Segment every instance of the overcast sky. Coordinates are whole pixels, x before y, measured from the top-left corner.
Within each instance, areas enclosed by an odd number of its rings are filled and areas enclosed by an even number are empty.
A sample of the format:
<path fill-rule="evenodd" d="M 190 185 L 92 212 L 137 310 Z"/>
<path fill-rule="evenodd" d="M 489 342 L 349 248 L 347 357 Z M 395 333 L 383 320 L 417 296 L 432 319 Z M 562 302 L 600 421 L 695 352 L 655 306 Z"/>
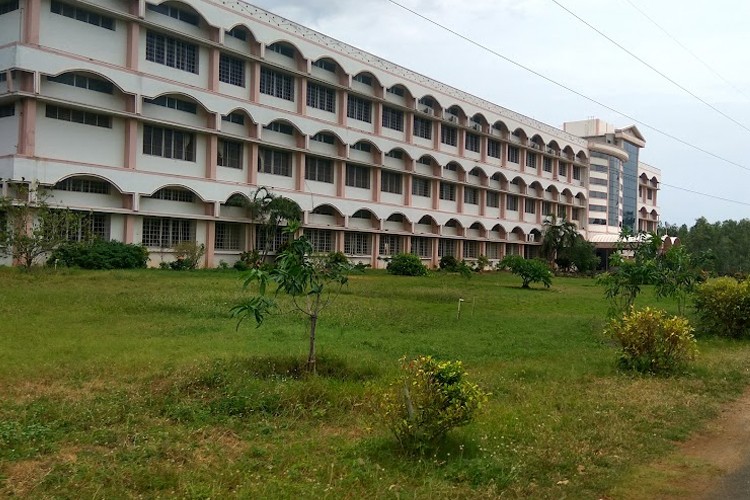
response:
<path fill-rule="evenodd" d="M 735 166 L 690 148 L 636 122 L 648 142 L 639 159 L 663 170 L 660 203 L 663 222 L 691 224 L 702 215 L 711 221 L 750 218 L 750 55 L 749 2 L 745 0 L 658 0 L 561 0 L 557 1 L 685 88 L 741 124 L 732 122 L 643 65 L 549 0 L 397 0 L 404 5 L 548 77 L 636 119 L 744 167 Z M 634 123 L 632 119 L 606 109 L 527 72 L 435 26 L 385 0 L 253 0 L 253 4 L 413 70 L 558 128 L 564 122 L 598 116 L 620 128 Z M 670 185 L 739 201 L 745 204 L 730 203 L 682 191 Z M 665 34 L 638 10 L 640 10 L 670 34 Z M 680 43 L 697 56 L 696 60 Z"/>

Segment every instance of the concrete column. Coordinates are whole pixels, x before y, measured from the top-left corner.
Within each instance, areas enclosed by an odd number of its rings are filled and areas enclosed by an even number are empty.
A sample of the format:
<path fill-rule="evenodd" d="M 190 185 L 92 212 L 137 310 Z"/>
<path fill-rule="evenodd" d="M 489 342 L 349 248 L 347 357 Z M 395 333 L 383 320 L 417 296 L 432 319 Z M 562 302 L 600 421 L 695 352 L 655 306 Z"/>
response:
<path fill-rule="evenodd" d="M 258 102 L 260 98 L 260 81 L 261 67 L 259 62 L 251 62 L 249 68 L 249 86 L 250 92 L 249 97 L 252 102 Z"/>
<path fill-rule="evenodd" d="M 301 77 L 297 79 L 297 97 L 297 112 L 301 115 L 305 115 L 307 108 L 307 79 Z"/>
<path fill-rule="evenodd" d="M 21 103 L 21 112 L 19 122 L 18 154 L 24 156 L 35 156 L 37 104 L 36 99 L 24 98 Z"/>
<path fill-rule="evenodd" d="M 137 71 L 139 67 L 140 53 L 140 25 L 136 22 L 129 22 L 126 28 L 127 32 L 126 53 L 126 65 L 129 70 L 133 71 Z"/>
<path fill-rule="evenodd" d="M 208 85 L 208 89 L 213 92 L 218 92 L 219 88 L 219 77 L 220 55 L 219 49 L 215 47 L 209 47 L 209 58 Z"/>
<path fill-rule="evenodd" d="M 216 179 L 217 166 L 218 160 L 218 137 L 213 134 L 207 136 L 207 140 L 205 172 L 205 177 L 208 179 Z"/>
<path fill-rule="evenodd" d="M 300 192 L 304 192 L 305 169 L 305 165 L 306 159 L 304 152 L 299 151 L 299 152 L 294 153 L 295 160 L 294 175 L 295 187 L 296 191 Z"/>
<path fill-rule="evenodd" d="M 346 165 L 345 161 L 341 160 L 334 160 L 334 167 L 335 170 L 334 175 L 334 180 L 336 188 L 336 194 L 338 198 L 345 198 L 346 178 Z"/>
<path fill-rule="evenodd" d="M 379 251 L 380 233 L 373 233 L 372 242 L 371 268 L 377 269 Z"/>
<path fill-rule="evenodd" d="M 215 252 L 216 230 L 216 222 L 212 220 L 206 222 L 206 228 L 205 259 L 204 268 L 212 268 L 214 259 Z"/>
<path fill-rule="evenodd" d="M 372 167 L 371 177 L 372 201 L 379 204 L 381 197 L 381 175 L 382 169 L 379 167 Z"/>
<path fill-rule="evenodd" d="M 23 37 L 24 44 L 39 45 L 40 25 L 41 0 L 26 0 L 25 5 L 25 15 L 23 23 L 23 28 L 24 30 Z"/>
<path fill-rule="evenodd" d="M 259 155 L 258 143 L 248 143 L 246 150 L 247 178 L 247 183 L 254 186 L 257 186 L 258 165 Z"/>

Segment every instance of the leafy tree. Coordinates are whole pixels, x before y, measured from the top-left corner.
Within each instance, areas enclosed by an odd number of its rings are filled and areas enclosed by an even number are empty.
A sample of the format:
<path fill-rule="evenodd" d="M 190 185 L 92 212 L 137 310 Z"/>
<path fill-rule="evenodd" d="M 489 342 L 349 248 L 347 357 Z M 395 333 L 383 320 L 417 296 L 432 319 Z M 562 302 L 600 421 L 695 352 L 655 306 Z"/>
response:
<path fill-rule="evenodd" d="M 256 229 L 263 236 L 264 246 L 260 250 L 260 262 L 264 262 L 269 252 L 276 233 L 286 224 L 296 221 L 301 221 L 302 215 L 301 209 L 295 201 L 280 195 L 274 195 L 265 187 L 261 187 L 255 193 L 247 207 L 256 224 Z"/>
<path fill-rule="evenodd" d="M 578 232 L 577 225 L 564 219 L 558 219 L 555 215 L 551 215 L 542 223 L 544 228 L 540 250 L 543 257 L 547 258 L 549 262 L 553 262 L 556 258 L 561 256 L 562 252 L 566 249 L 573 247 L 576 242 L 582 237 Z"/>
<path fill-rule="evenodd" d="M 0 197 L 0 255 L 9 255 L 29 270 L 37 260 L 68 241 L 69 234 L 77 232 L 82 222 L 83 214 L 76 213 L 66 208 L 56 208 L 48 205 L 49 194 L 41 187 L 28 186 L 24 184 L 17 184 L 13 186 L 16 196 Z"/>
<path fill-rule="evenodd" d="M 563 249 L 561 253 L 562 257 L 567 259 L 571 267 L 575 267 L 578 272 L 583 273 L 592 272 L 596 270 L 599 264 L 600 260 L 596 253 L 595 246 L 591 243 L 587 241 L 581 236 L 578 236 L 571 247 Z"/>
<path fill-rule="evenodd" d="M 511 255 L 506 257 L 497 264 L 499 269 L 507 268 L 515 275 L 521 276 L 522 282 L 522 288 L 530 288 L 530 283 L 540 282 L 548 289 L 551 285 L 552 273 L 545 262 L 537 259 L 526 259 L 517 255 Z"/>
<path fill-rule="evenodd" d="M 695 257 L 689 253 L 685 247 L 680 245 L 671 247 L 665 252 L 659 255 L 656 261 L 656 275 L 654 281 L 657 297 L 671 297 L 676 299 L 680 316 L 684 314 L 687 301 L 697 285 L 704 280 L 703 266 L 708 260 L 703 256 Z"/>
<path fill-rule="evenodd" d="M 388 273 L 396 275 L 409 276 L 423 276 L 427 275 L 428 271 L 426 267 L 417 255 L 408 253 L 399 253 L 391 258 L 386 267 Z"/>
<path fill-rule="evenodd" d="M 283 294 L 289 296 L 295 309 L 307 316 L 309 320 L 309 350 L 306 368 L 312 373 L 316 373 L 316 331 L 319 315 L 339 294 L 343 286 L 347 284 L 352 267 L 348 260 L 326 256 L 314 256 L 312 246 L 305 236 L 294 238 L 299 229 L 299 223 L 292 220 L 284 230 L 290 235 L 290 241 L 284 250 L 276 257 L 275 265 L 270 271 L 259 268 L 251 269 L 247 272 L 244 282 L 245 290 L 252 284 L 258 284 L 258 294 L 231 308 L 232 316 L 238 318 L 237 328 L 247 318 L 253 318 L 259 328 L 267 315 L 278 308 L 278 295 Z M 275 290 L 269 294 L 269 285 L 275 285 Z"/>

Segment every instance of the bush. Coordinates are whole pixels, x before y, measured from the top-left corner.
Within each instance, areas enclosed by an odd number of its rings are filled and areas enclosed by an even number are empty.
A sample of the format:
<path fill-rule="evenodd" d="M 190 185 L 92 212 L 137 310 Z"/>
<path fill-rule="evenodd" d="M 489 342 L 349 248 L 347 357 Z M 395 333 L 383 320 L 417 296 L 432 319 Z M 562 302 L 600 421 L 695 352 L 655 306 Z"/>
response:
<path fill-rule="evenodd" d="M 477 411 L 487 402 L 487 395 L 477 385 L 466 380 L 461 361 L 438 361 L 429 356 L 422 356 L 410 361 L 402 360 L 402 374 L 383 396 L 380 407 L 382 418 L 402 447 L 409 449 L 420 449 L 441 439 L 453 428 L 471 423 Z"/>
<path fill-rule="evenodd" d="M 68 267 L 78 267 L 84 269 L 126 269 L 145 268 L 148 260 L 148 250 L 143 245 L 127 244 L 117 241 L 94 240 L 89 242 L 73 243 L 64 244 L 56 248 L 48 260 L 49 265 L 57 264 Z"/>
<path fill-rule="evenodd" d="M 474 270 L 481 273 L 482 272 L 489 267 L 490 267 L 490 262 L 489 258 L 485 255 L 479 255 L 475 264 L 475 266 Z"/>
<path fill-rule="evenodd" d="M 750 337 L 750 281 L 739 282 L 732 278 L 725 277 L 709 281 L 698 286 L 694 295 L 694 304 L 700 321 L 700 325 L 707 333 L 734 338 Z"/>
<path fill-rule="evenodd" d="M 172 270 L 193 270 L 197 268 L 200 262 L 201 257 L 205 254 L 205 245 L 192 242 L 184 242 L 177 245 L 172 249 L 174 250 L 176 259 L 168 264 Z"/>
<path fill-rule="evenodd" d="M 681 368 L 697 354 L 696 342 L 687 319 L 678 316 L 668 317 L 664 311 L 649 308 L 638 311 L 633 309 L 622 317 L 611 320 L 606 332 L 619 342 L 622 348 L 620 364 L 623 368 L 635 370 L 641 372 L 659 374 L 669 374 Z"/>
<path fill-rule="evenodd" d="M 453 256 L 449 255 L 444 255 L 440 260 L 439 265 L 440 269 L 449 272 L 458 272 L 459 263 L 457 259 Z"/>
<path fill-rule="evenodd" d="M 416 255 L 408 253 L 400 253 L 392 257 L 386 268 L 388 272 L 395 275 L 410 276 L 425 276 L 428 272 L 427 267 L 422 263 L 420 258 Z"/>
<path fill-rule="evenodd" d="M 500 269 L 508 269 L 515 275 L 522 277 L 522 288 L 529 288 L 530 283 L 541 282 L 548 289 L 551 285 L 552 273 L 546 262 L 535 259 L 526 259 L 517 255 L 507 256 L 496 265 Z"/>

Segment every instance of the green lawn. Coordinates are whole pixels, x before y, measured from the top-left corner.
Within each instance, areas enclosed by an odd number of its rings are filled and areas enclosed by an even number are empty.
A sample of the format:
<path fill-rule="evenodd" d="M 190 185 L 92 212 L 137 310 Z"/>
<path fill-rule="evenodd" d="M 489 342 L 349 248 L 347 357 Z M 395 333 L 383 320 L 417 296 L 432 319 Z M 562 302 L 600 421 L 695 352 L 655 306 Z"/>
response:
<path fill-rule="evenodd" d="M 617 349 L 601 333 L 607 306 L 593 280 L 556 278 L 551 289 L 520 290 L 517 277 L 492 273 L 466 280 L 454 274 L 407 279 L 378 273 L 354 276 L 341 298 L 321 316 L 318 340 L 320 377 L 304 379 L 294 376 L 306 353 L 306 323 L 294 313 L 272 317 L 259 330 L 249 323 L 237 330 L 227 311 L 242 294 L 238 273 L 145 271 L 30 273 L 0 268 L 0 495 L 66 498 L 178 497 L 327 498 L 474 498 L 490 497 L 579 498 L 638 498 L 633 471 L 665 454 L 749 384 L 750 345 L 701 338 L 699 358 L 687 374 L 670 378 L 639 377 L 616 370 Z M 396 373 L 400 357 L 422 354 L 463 361 L 472 378 L 493 395 L 475 423 L 452 433 L 443 447 L 420 457 L 402 454 L 376 415 L 377 394 Z M 455 315 L 459 297 L 465 300 L 460 320 Z M 639 303 L 655 303 L 648 290 Z"/>

